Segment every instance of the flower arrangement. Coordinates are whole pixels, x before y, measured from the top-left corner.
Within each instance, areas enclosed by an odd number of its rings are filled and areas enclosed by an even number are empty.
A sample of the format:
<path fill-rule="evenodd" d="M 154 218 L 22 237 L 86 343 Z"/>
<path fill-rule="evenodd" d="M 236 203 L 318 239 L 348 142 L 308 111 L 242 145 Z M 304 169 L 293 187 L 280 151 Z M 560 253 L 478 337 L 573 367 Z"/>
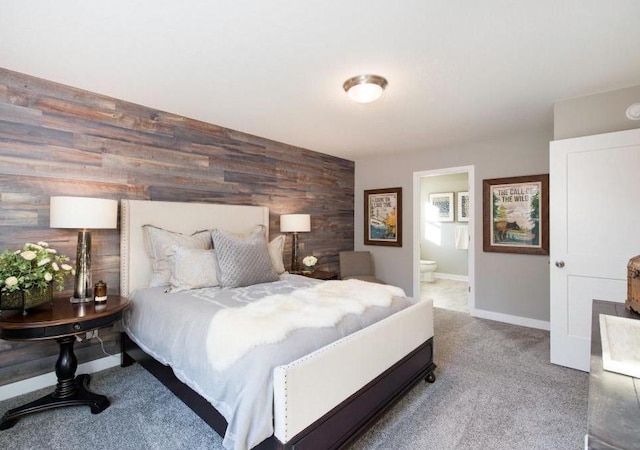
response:
<path fill-rule="evenodd" d="M 312 270 L 315 265 L 316 265 L 318 261 L 316 257 L 311 255 L 309 255 L 302 259 L 303 264 L 307 269 Z"/>
<path fill-rule="evenodd" d="M 22 249 L 14 251 L 6 250 L 0 254 L 0 291 L 8 293 L 35 288 L 43 291 L 52 283 L 56 284 L 58 290 L 64 290 L 64 277 L 76 271 L 68 264 L 69 258 L 58 253 L 45 242 L 40 241 L 36 244 L 25 243 Z"/>

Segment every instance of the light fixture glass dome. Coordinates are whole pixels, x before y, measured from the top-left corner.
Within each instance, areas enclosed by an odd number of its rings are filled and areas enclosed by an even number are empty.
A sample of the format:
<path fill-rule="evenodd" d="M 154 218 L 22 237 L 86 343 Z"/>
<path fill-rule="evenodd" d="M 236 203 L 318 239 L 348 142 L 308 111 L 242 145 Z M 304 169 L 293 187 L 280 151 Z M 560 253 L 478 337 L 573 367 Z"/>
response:
<path fill-rule="evenodd" d="M 634 103 L 629 106 L 626 111 L 626 117 L 630 120 L 640 120 L 640 103 Z"/>
<path fill-rule="evenodd" d="M 388 84 L 386 79 L 377 75 L 359 75 L 349 79 L 344 82 L 343 87 L 349 97 L 353 100 L 359 103 L 369 103 L 379 99 L 382 95 L 384 90 Z"/>

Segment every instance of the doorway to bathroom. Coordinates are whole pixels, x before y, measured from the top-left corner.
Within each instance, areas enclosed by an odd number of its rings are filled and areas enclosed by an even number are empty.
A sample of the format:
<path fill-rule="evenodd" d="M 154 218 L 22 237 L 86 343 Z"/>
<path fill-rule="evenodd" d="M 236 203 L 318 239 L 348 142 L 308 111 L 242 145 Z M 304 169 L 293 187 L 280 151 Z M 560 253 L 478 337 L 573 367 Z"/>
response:
<path fill-rule="evenodd" d="M 474 199 L 474 166 L 465 166 L 417 172 L 414 173 L 414 219 L 413 254 L 414 292 L 419 293 L 421 299 L 432 298 L 436 307 L 468 313 L 473 313 L 475 304 L 473 288 L 474 272 Z"/>

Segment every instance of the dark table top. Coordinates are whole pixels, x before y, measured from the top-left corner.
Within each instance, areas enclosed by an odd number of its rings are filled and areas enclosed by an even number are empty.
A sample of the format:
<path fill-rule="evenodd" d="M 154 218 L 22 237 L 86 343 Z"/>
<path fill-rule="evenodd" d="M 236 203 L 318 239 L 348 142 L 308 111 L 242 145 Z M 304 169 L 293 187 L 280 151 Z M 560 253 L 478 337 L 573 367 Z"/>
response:
<path fill-rule="evenodd" d="M 27 315 L 23 315 L 21 311 L 3 311 L 0 320 L 0 338 L 5 339 L 26 340 L 49 339 L 76 334 L 109 325 L 120 318 L 123 310 L 129 305 L 129 299 L 118 296 L 109 296 L 106 302 L 71 303 L 68 297 L 54 299 L 53 305 L 47 304 L 28 310 Z"/>

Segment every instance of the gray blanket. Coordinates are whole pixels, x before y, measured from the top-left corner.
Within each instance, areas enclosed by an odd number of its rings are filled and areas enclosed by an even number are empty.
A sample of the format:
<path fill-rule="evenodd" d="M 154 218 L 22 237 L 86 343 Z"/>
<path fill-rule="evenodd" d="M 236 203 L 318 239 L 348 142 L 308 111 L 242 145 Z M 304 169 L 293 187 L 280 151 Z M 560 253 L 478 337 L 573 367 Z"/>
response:
<path fill-rule="evenodd" d="M 259 346 L 250 351 L 241 359 L 223 371 L 217 372 L 207 360 L 205 339 L 212 316 L 222 308 L 239 307 L 272 294 L 285 294 L 299 288 L 311 286 L 319 281 L 300 276 L 284 274 L 279 281 L 232 289 L 208 288 L 169 294 L 163 292 L 163 288 L 153 288 L 137 291 L 132 297 L 131 307 L 125 312 L 123 323 L 128 334 L 142 349 L 164 364 L 171 366 L 177 377 L 213 404 L 229 423 L 223 442 L 225 448 L 237 450 L 252 448 L 273 434 L 273 367 L 285 364 L 382 319 L 412 304 L 412 299 L 395 297 L 391 307 L 370 307 L 362 315 L 348 314 L 334 328 L 306 328 L 293 331 L 281 342 Z M 241 330 L 249 334 L 253 330 Z"/>

